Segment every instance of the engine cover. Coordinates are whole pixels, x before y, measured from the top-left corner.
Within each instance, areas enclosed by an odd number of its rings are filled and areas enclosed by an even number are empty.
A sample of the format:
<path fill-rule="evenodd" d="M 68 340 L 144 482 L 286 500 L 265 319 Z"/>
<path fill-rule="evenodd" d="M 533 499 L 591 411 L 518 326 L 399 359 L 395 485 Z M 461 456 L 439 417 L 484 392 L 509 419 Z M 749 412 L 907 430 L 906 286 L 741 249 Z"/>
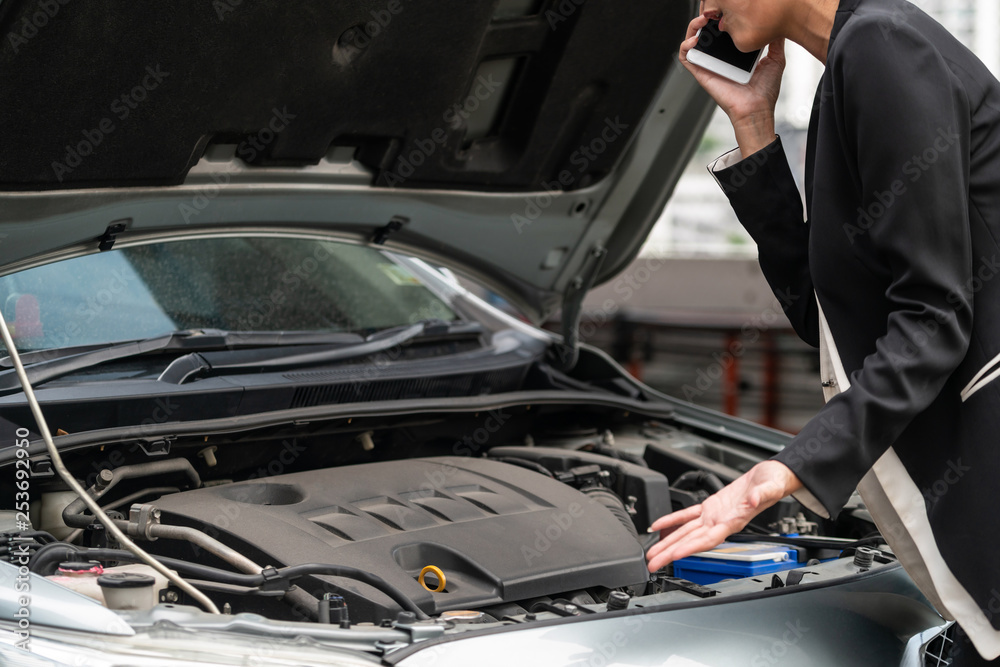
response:
<path fill-rule="evenodd" d="M 162 511 L 162 523 L 196 526 L 263 565 L 281 566 L 308 563 L 326 563 L 351 566 L 379 575 L 405 593 L 430 615 L 452 609 L 468 609 L 597 586 L 610 588 L 641 584 L 648 578 L 641 545 L 608 510 L 575 489 L 531 470 L 489 460 L 458 457 L 442 457 L 357 465 L 291 474 L 167 495 L 155 503 Z M 362 583 L 335 577 L 320 577 L 331 582 L 350 600 L 365 600 L 386 611 L 397 607 L 387 597 Z M 417 582 L 418 574 L 425 565 L 439 566 L 446 575 L 446 591 L 432 594 Z M 160 539 L 154 548 L 160 552 L 166 545 Z"/>

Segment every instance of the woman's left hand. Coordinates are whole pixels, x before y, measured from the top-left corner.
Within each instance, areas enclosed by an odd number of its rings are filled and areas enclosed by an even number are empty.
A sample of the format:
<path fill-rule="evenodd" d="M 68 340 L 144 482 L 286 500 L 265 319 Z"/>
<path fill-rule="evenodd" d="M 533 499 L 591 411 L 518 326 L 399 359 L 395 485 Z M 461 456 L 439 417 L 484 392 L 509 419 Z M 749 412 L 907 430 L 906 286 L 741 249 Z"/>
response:
<path fill-rule="evenodd" d="M 800 480 L 788 467 L 779 462 L 769 460 L 758 464 L 745 474 L 698 505 L 661 517 L 650 526 L 649 532 L 660 531 L 661 540 L 646 553 L 649 572 L 655 572 L 672 561 L 716 547 L 730 535 L 743 529 L 756 515 L 802 487 Z"/>

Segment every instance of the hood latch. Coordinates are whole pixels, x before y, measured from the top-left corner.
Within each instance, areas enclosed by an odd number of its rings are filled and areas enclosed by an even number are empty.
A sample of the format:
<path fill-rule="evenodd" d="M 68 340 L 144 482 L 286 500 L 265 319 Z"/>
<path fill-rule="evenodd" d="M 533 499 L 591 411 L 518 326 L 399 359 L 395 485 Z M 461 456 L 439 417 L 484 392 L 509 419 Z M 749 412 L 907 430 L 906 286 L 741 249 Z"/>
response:
<path fill-rule="evenodd" d="M 394 216 L 387 225 L 376 230 L 371 242 L 376 245 L 384 245 L 389 236 L 402 229 L 402 227 L 410 222 L 409 218 L 402 216 Z"/>
<path fill-rule="evenodd" d="M 101 252 L 107 251 L 112 249 L 117 239 L 117 236 L 125 231 L 130 226 L 132 219 L 128 218 L 114 221 L 110 224 L 102 235 L 98 239 L 98 247 Z"/>

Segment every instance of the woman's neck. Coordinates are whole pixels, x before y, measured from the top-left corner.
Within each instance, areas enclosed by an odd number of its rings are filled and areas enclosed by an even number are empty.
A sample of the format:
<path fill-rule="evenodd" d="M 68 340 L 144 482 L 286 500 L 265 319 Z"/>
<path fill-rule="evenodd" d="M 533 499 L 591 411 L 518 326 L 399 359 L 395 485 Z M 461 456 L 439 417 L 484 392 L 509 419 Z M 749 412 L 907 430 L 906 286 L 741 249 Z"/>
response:
<path fill-rule="evenodd" d="M 792 41 L 800 45 L 825 65 L 829 46 L 829 42 L 840 0 L 798 0 L 792 4 L 789 17 L 787 37 Z"/>

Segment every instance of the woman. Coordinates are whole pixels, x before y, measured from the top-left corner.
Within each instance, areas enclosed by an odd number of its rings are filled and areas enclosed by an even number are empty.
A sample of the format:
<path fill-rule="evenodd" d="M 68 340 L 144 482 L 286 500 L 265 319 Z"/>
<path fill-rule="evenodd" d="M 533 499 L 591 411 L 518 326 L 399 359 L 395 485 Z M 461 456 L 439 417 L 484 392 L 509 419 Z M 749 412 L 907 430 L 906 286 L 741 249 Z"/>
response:
<path fill-rule="evenodd" d="M 800 337 L 820 347 L 827 404 L 782 453 L 759 465 L 702 504 L 659 519 L 650 527 L 663 537 L 648 553 L 649 570 L 716 545 L 789 493 L 820 516 L 835 517 L 857 487 L 881 531 L 919 587 L 945 616 L 956 619 L 984 660 L 1000 657 L 1000 533 L 994 489 L 1000 474 L 1000 318 L 1000 85 L 983 64 L 940 25 L 903 0 L 707 0 L 680 50 L 680 60 L 729 115 L 740 147 L 710 167 L 759 249 L 761 267 Z M 783 39 L 795 41 L 826 65 L 811 118 L 806 161 L 807 221 L 773 121 L 784 63 Z M 717 18 L 742 51 L 771 47 L 748 86 L 739 85 L 689 63 L 686 56 L 709 17 Z M 959 660 L 979 660 L 969 645 Z"/>

